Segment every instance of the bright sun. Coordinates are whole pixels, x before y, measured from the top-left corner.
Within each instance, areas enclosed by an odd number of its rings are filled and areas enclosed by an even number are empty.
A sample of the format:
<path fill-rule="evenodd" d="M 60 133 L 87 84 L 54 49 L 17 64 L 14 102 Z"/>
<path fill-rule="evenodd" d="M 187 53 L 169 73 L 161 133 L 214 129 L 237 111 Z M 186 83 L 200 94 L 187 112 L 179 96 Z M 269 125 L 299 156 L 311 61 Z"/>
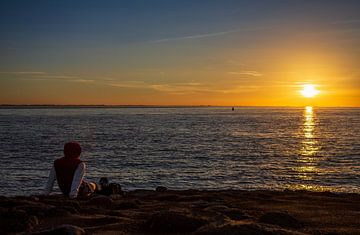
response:
<path fill-rule="evenodd" d="M 300 91 L 303 96 L 309 98 L 311 98 L 317 95 L 319 92 L 315 87 L 314 85 L 310 84 L 304 84 L 303 87 L 304 88 Z"/>

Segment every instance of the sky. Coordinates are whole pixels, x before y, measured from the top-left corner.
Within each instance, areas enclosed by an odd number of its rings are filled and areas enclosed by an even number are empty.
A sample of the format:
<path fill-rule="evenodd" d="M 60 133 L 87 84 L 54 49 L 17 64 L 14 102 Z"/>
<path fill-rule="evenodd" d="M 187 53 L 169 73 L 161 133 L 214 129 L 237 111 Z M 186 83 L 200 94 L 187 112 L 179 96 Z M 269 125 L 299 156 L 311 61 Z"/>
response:
<path fill-rule="evenodd" d="M 108 1 L 83 0 L 73 1 L 38 0 L 34 1 L 2 0 L 0 4 L 0 104 L 125 105 L 218 105 L 241 106 L 360 106 L 360 1 L 306 0 L 291 1 L 243 0 L 207 0 L 192 1 L 182 0 L 150 1 L 146 0 Z M 319 92 L 314 98 L 308 98 L 301 95 L 301 88 L 308 83 L 314 85 Z"/>

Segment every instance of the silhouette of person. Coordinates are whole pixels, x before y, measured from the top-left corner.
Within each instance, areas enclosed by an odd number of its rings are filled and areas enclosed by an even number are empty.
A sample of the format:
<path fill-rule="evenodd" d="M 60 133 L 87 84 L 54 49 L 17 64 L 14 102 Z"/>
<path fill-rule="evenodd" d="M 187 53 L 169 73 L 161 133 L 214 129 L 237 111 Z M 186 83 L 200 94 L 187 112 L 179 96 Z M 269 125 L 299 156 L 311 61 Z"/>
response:
<path fill-rule="evenodd" d="M 64 195 L 70 198 L 75 198 L 79 196 L 88 196 L 95 192 L 97 188 L 96 184 L 92 182 L 86 182 L 83 180 L 85 173 L 86 165 L 80 158 L 81 151 L 81 147 L 79 143 L 72 141 L 74 142 L 69 142 L 64 145 L 64 156 L 60 158 L 55 160 L 53 166 L 50 171 L 46 186 L 45 185 L 44 195 L 49 195 L 52 191 L 55 180 L 56 180 L 61 191 Z"/>

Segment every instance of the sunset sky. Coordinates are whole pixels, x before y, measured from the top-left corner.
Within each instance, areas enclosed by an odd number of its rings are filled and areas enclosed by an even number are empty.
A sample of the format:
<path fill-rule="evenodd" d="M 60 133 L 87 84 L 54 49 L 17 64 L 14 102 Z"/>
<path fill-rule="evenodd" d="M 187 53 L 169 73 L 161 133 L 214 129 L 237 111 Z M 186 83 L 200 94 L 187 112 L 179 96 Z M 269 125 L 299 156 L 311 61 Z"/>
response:
<path fill-rule="evenodd" d="M 57 1 L 53 0 L 25 1 L 9 0 L 0 2 L 0 104 L 94 104 L 129 105 L 204 105 L 297 106 L 311 105 L 320 106 L 360 106 L 360 0 L 341 0 L 257 1 L 253 0 L 243 1 L 239 0 L 197 1 L 174 0 L 160 1 L 99 1 Z M 311 84 L 318 90 L 317 95 L 311 98 L 303 96 L 301 91 L 306 84 Z"/>

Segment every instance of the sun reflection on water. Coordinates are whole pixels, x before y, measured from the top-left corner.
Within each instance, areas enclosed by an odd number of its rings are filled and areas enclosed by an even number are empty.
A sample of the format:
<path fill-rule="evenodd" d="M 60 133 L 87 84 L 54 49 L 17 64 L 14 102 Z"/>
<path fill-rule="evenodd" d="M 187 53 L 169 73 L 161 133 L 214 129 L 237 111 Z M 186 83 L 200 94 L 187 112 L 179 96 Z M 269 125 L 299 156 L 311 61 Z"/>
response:
<path fill-rule="evenodd" d="M 302 131 L 303 129 L 304 138 L 302 142 L 302 146 L 301 153 L 302 156 L 313 156 L 317 153 L 318 149 L 318 147 L 314 132 L 315 127 L 315 123 L 314 118 L 315 120 L 315 115 L 313 109 L 313 107 L 309 106 L 307 106 L 304 111 L 303 118 L 304 116 L 304 121 Z"/>
<path fill-rule="evenodd" d="M 301 146 L 299 154 L 299 158 L 297 160 L 298 166 L 294 168 L 297 178 L 305 181 L 309 181 L 313 180 L 315 175 L 320 173 L 320 169 L 318 168 L 317 164 L 319 160 L 316 155 L 319 150 L 318 143 L 316 139 L 315 128 L 316 126 L 314 109 L 310 106 L 306 106 L 304 110 L 303 115 L 303 123 L 301 128 L 301 132 L 302 137 Z M 312 184 L 309 189 L 314 190 L 318 188 Z M 296 188 L 301 185 L 293 185 L 292 188 Z M 307 184 L 302 184 L 301 187 L 302 188 Z"/>

